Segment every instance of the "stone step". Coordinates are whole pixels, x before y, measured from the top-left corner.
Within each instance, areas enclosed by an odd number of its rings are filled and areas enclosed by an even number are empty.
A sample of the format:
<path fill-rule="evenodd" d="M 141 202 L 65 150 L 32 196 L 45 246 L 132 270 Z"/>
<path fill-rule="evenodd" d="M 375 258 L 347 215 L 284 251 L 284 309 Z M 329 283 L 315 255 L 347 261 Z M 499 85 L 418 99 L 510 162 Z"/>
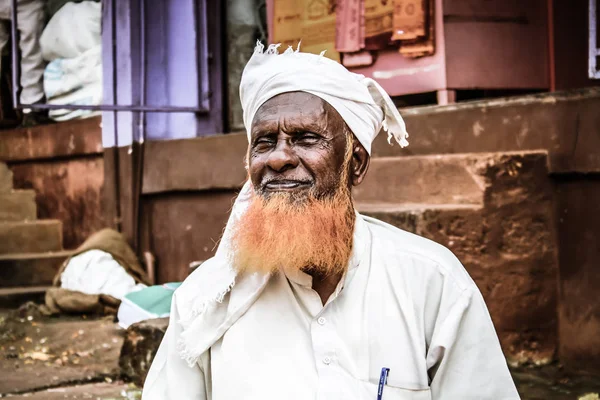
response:
<path fill-rule="evenodd" d="M 30 286 L 26 287 L 0 288 L 0 309 L 16 309 L 26 302 L 31 301 L 40 304 L 44 303 L 45 294 L 50 286 Z"/>
<path fill-rule="evenodd" d="M 124 336 L 125 338 L 121 351 L 119 361 L 120 372 L 122 377 L 142 387 L 151 364 L 169 324 L 169 318 L 161 318 L 142 321 L 131 325 L 127 330 Z"/>
<path fill-rule="evenodd" d="M 361 214 L 372 217 L 404 230 L 419 235 L 423 235 L 425 230 L 425 225 L 432 219 L 438 219 L 446 217 L 454 218 L 459 217 L 469 219 L 478 219 L 483 209 L 482 205 L 468 204 L 406 204 L 366 203 L 359 203 L 355 206 Z"/>
<path fill-rule="evenodd" d="M 110 319 L 90 315 L 86 317 L 73 315 L 63 315 L 58 318 L 46 318 L 33 307 L 26 307 L 18 312 L 8 313 L 2 328 L 6 327 L 12 331 L 9 335 L 3 335 L 0 350 L 0 399 L 11 398 L 12 394 L 29 393 L 33 399 L 49 400 L 54 399 L 140 399 L 127 394 L 115 395 L 98 392 L 93 395 L 81 393 L 60 393 L 60 396 L 44 396 L 31 394 L 53 387 L 55 392 L 62 391 L 67 385 L 115 381 L 119 374 L 119 355 L 123 342 L 123 331 Z"/>
<path fill-rule="evenodd" d="M 30 253 L 56 251 L 62 250 L 62 222 L 58 220 L 39 220 L 35 221 L 15 222 L 0 222 L 0 254 L 19 253 Z"/>
<path fill-rule="evenodd" d="M 13 176 L 12 172 L 5 163 L 0 162 L 0 193 L 5 192 L 7 192 L 13 189 Z"/>
<path fill-rule="evenodd" d="M 67 257 L 73 253 L 70 251 L 57 251 L 59 252 L 36 253 L 6 254 L 0 254 L 0 287 L 18 287 L 51 285 L 54 278 L 58 270 Z"/>
<path fill-rule="evenodd" d="M 20 221 L 35 220 L 36 218 L 37 209 L 35 199 L 36 194 L 34 190 L 14 190 L 6 192 L 0 192 L 0 221 Z"/>
<path fill-rule="evenodd" d="M 141 388 L 133 387 L 129 384 L 121 381 L 114 381 L 109 377 L 104 377 L 105 382 L 76 384 L 66 381 L 65 386 L 55 387 L 18 394 L 14 394 L 7 396 L 12 400 L 54 400 L 77 399 L 141 399 Z M 30 377 L 26 376 L 21 379 L 25 381 Z M 44 387 L 42 382 L 40 386 Z"/>
<path fill-rule="evenodd" d="M 479 204 L 483 202 L 484 183 L 473 167 L 473 161 L 478 157 L 471 155 L 446 155 L 442 156 L 422 156 L 388 157 L 372 158 L 369 169 L 363 183 L 353 189 L 354 198 L 359 202 L 374 202 L 402 204 L 407 203 L 434 204 Z"/>

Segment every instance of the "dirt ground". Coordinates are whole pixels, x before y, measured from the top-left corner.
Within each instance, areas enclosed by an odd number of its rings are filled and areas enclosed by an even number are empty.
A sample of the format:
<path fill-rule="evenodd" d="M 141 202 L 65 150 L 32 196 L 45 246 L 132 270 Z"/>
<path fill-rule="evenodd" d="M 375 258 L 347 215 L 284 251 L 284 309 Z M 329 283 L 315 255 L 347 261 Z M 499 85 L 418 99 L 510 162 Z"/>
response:
<path fill-rule="evenodd" d="M 0 313 L 0 396 L 12 393 L 24 393 L 71 384 L 90 382 L 103 382 L 115 380 L 119 374 L 118 360 L 123 340 L 123 331 L 117 329 L 112 319 L 90 319 L 78 317 L 69 317 L 53 318 L 43 317 L 37 312 L 29 310 L 17 315 L 13 313 Z"/>
<path fill-rule="evenodd" d="M 41 391 L 15 395 L 7 395 L 6 399 L 17 400 L 81 400 L 85 399 L 104 400 L 139 400 L 141 397 L 141 391 L 131 385 L 118 381 L 110 383 L 106 382 L 53 388 Z"/>
<path fill-rule="evenodd" d="M 600 400 L 600 376 L 596 376 L 583 373 L 565 371 L 558 363 L 542 367 L 522 368 L 511 369 L 512 375 L 522 399 L 525 400 Z"/>
<path fill-rule="evenodd" d="M 44 400 L 73 399 L 131 400 L 140 399 L 142 391 L 133 385 L 120 381 L 118 361 L 125 333 L 109 318 L 62 317 L 58 318 L 44 317 L 33 307 L 26 307 L 18 311 L 0 311 L 0 398 Z M 600 376 L 565 371 L 558 363 L 549 366 L 532 368 L 522 367 L 511 370 L 522 400 L 600 400 Z"/>

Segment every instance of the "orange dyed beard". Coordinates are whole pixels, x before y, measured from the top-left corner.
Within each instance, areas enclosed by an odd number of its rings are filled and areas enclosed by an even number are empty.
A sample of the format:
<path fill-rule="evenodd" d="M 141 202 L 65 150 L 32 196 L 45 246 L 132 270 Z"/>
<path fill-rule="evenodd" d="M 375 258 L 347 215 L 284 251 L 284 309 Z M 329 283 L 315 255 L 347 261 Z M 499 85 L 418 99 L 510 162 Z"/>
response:
<path fill-rule="evenodd" d="M 348 164 L 352 155 L 350 145 L 350 149 L 342 168 L 340 183 L 333 194 L 323 198 L 318 198 L 310 193 L 306 199 L 297 199 L 297 194 L 285 192 L 277 193 L 265 198 L 255 193 L 247 210 L 236 226 L 232 238 L 234 267 L 239 271 L 270 273 L 282 268 L 314 272 L 322 276 L 344 272 L 346 268 L 352 249 L 355 215 L 347 178 Z"/>

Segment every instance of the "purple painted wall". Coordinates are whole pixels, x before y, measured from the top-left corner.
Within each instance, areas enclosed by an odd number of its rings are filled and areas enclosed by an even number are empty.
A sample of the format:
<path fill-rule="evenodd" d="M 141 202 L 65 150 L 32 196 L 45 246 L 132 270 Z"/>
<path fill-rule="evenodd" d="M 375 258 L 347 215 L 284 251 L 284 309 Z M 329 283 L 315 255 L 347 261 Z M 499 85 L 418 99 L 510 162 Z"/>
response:
<path fill-rule="evenodd" d="M 171 106 L 200 107 L 202 92 L 210 91 L 206 105 L 207 111 L 202 113 L 146 113 L 147 140 L 181 139 L 221 133 L 224 129 L 223 122 L 222 44 L 221 5 L 217 2 L 209 0 L 145 0 L 146 74 L 146 104 L 154 106 Z M 104 96 L 106 104 L 140 104 L 141 72 L 141 48 L 140 32 L 141 24 L 140 5 L 142 0 L 108 0 L 103 2 L 103 50 Z M 113 112 L 105 112 L 103 116 L 103 147 L 125 146 L 139 140 L 139 114 L 121 111 L 117 116 L 117 136 L 115 139 Z M 116 70 L 113 71 L 112 28 L 112 5 L 116 5 Z M 113 72 L 116 77 L 116 99 L 113 98 Z"/>

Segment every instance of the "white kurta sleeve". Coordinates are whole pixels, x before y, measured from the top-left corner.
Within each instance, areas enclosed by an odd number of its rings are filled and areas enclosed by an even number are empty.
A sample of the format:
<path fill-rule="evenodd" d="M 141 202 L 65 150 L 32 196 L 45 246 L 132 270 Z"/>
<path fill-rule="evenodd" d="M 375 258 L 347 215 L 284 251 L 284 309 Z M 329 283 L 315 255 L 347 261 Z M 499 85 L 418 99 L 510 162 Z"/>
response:
<path fill-rule="evenodd" d="M 143 389 L 142 400 L 210 400 L 207 387 L 206 375 L 201 365 L 197 363 L 191 368 L 180 356 L 178 350 L 178 341 L 182 330 L 177 309 L 176 300 L 174 295 L 171 310 L 170 323 L 149 371 Z"/>
<path fill-rule="evenodd" d="M 462 292 L 447 308 L 442 306 L 436 322 L 427 355 L 427 366 L 431 381 L 432 400 L 476 399 L 481 400 L 507 400 L 520 399 L 510 374 L 491 319 L 483 298 L 477 288 L 473 285 Z"/>

